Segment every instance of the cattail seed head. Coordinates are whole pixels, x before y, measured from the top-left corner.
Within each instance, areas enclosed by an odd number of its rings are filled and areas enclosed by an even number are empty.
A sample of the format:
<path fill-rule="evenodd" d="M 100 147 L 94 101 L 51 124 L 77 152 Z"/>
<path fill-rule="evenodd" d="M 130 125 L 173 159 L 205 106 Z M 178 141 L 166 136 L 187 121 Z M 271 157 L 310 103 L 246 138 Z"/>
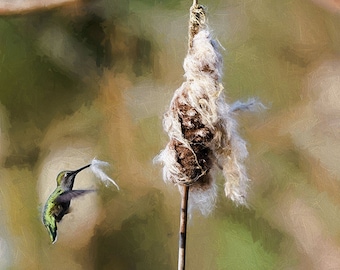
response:
<path fill-rule="evenodd" d="M 200 209 L 203 214 L 208 214 L 212 209 L 215 203 L 217 193 L 216 189 L 215 178 L 213 171 L 217 168 L 222 169 L 225 180 L 225 194 L 238 205 L 246 205 L 247 188 L 249 180 L 243 163 L 248 154 L 245 141 L 240 138 L 237 131 L 237 123 L 233 117 L 236 110 L 251 107 L 241 103 L 237 103 L 236 107 L 231 107 L 226 103 L 221 82 L 223 64 L 221 55 L 218 50 L 218 43 L 212 39 L 210 31 L 206 23 L 206 15 L 204 7 L 194 2 L 190 10 L 189 33 L 189 48 L 183 64 L 186 80 L 175 92 L 168 111 L 164 114 L 163 126 L 170 139 L 164 150 L 154 159 L 163 165 L 163 177 L 165 181 L 173 183 L 179 186 L 186 185 L 190 186 L 189 204 L 192 208 L 196 207 Z"/>

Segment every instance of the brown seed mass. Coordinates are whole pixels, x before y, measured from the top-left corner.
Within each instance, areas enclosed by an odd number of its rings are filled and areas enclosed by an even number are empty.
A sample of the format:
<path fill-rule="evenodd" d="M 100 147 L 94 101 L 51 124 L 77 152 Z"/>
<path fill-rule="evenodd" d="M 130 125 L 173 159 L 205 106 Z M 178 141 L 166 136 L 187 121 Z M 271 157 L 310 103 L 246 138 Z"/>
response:
<path fill-rule="evenodd" d="M 180 99 L 176 99 L 173 104 L 173 108 L 177 111 L 183 137 L 183 138 L 187 140 L 191 148 L 191 149 L 188 148 L 176 139 L 171 139 L 171 148 L 174 149 L 177 155 L 177 161 L 180 171 L 188 178 L 180 184 L 190 185 L 198 181 L 203 183 L 210 182 L 206 178 L 207 175 L 212 166 L 210 143 L 214 136 L 214 132 L 203 124 L 201 116 L 196 110 L 196 109 L 187 104 L 183 103 Z"/>

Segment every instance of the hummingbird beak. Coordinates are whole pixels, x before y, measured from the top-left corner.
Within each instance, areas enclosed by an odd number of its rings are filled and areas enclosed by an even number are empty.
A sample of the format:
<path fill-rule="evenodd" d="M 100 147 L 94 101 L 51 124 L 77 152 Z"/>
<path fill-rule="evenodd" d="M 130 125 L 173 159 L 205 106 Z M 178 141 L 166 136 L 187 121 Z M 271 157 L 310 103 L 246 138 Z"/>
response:
<path fill-rule="evenodd" d="M 72 172 L 72 175 L 76 175 L 77 174 L 81 171 L 91 166 L 91 164 L 89 164 L 85 166 L 80 168 L 81 169 L 76 170 Z"/>

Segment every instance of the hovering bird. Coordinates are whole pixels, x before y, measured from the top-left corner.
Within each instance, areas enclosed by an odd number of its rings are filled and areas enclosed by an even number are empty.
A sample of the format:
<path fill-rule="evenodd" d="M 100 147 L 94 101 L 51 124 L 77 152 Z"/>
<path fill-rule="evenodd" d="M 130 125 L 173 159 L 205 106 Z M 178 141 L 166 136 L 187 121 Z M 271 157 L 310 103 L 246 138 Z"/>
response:
<path fill-rule="evenodd" d="M 70 203 L 72 199 L 90 192 L 95 190 L 73 190 L 74 181 L 77 174 L 81 171 L 91 166 L 91 163 L 79 169 L 74 171 L 63 171 L 59 173 L 56 179 L 57 183 L 57 187 L 56 188 L 49 197 L 44 207 L 42 221 L 48 232 L 52 243 L 55 243 L 57 238 L 57 222 L 60 222 L 65 214 L 67 214 L 69 209 Z"/>

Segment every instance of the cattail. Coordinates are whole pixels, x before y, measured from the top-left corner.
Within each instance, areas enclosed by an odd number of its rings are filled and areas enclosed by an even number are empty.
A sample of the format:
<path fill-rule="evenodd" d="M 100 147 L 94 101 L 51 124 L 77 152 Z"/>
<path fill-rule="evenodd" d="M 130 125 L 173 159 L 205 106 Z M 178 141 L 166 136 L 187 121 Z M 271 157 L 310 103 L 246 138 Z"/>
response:
<path fill-rule="evenodd" d="M 163 175 L 164 181 L 173 183 L 178 186 L 181 193 L 183 193 L 183 186 L 190 186 L 189 208 L 198 208 L 205 215 L 211 211 L 215 204 L 217 192 L 214 172 L 218 169 L 222 170 L 225 180 L 225 195 L 238 205 L 246 205 L 247 190 L 249 181 L 244 164 L 244 161 L 248 154 L 245 141 L 239 135 L 237 131 L 237 123 L 234 117 L 235 112 L 242 110 L 249 110 L 257 106 L 257 100 L 251 99 L 247 103 L 237 102 L 230 107 L 225 100 L 224 89 L 221 82 L 223 65 L 218 43 L 212 37 L 206 22 L 206 13 L 204 8 L 195 1 L 190 11 L 188 51 L 184 63 L 185 76 L 186 80 L 175 92 L 168 111 L 164 114 L 163 126 L 170 139 L 164 150 L 155 158 L 155 162 L 163 164 Z"/>

